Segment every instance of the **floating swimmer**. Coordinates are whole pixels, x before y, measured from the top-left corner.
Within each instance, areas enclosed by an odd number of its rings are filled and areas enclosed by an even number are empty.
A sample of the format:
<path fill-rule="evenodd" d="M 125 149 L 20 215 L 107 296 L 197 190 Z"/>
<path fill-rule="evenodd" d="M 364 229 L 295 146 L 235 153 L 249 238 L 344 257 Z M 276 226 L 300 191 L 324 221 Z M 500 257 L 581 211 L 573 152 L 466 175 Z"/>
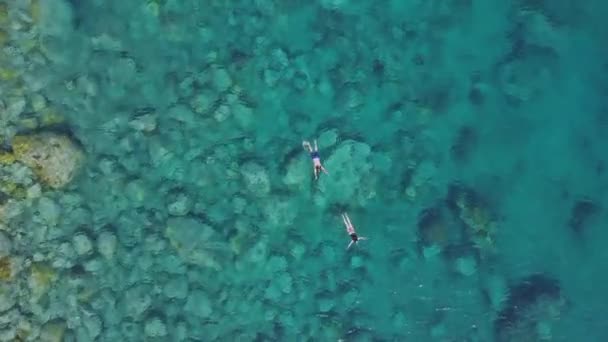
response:
<path fill-rule="evenodd" d="M 310 154 L 311 159 L 312 157 L 313 167 L 313 171 L 315 179 L 316 180 L 318 179 L 320 172 L 322 172 L 326 174 L 328 174 L 327 170 L 323 167 L 320 160 L 320 156 L 318 152 L 317 140 L 314 140 L 314 149 L 308 141 L 304 141 L 303 140 L 302 145 Z"/>
<path fill-rule="evenodd" d="M 342 213 L 342 218 L 347 232 L 351 238 L 351 240 L 347 248 L 348 250 L 353 244 L 357 244 L 359 241 L 363 240 L 367 240 L 367 238 L 358 236 L 353 225 L 352 224 L 349 217 L 347 213 Z"/>

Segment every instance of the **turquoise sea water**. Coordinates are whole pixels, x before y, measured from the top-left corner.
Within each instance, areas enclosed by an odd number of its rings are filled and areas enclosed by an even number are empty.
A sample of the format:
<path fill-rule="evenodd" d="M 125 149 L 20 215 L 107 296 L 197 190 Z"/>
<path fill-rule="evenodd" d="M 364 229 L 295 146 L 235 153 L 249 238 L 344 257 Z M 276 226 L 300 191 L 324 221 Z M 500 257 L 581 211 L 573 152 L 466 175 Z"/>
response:
<path fill-rule="evenodd" d="M 13 136 L 51 131 L 74 140 L 87 157 L 69 185 L 55 191 L 43 185 L 39 194 L 17 196 L 8 183 L 31 185 L 40 182 L 18 162 L 0 161 L 2 174 L 0 214 L 0 341 L 605 341 L 608 257 L 606 232 L 608 119 L 608 26 L 604 25 L 608 4 L 598 0 L 399 0 L 230 1 L 152 0 L 0 0 L 0 58 L 1 134 L 6 154 L 18 149 Z M 301 142 L 316 140 L 327 174 L 314 181 L 312 163 Z M 347 211 L 359 235 L 369 238 L 346 250 L 350 239 L 340 217 Z M 7 277 L 3 272 L 6 263 L 13 266 Z"/>

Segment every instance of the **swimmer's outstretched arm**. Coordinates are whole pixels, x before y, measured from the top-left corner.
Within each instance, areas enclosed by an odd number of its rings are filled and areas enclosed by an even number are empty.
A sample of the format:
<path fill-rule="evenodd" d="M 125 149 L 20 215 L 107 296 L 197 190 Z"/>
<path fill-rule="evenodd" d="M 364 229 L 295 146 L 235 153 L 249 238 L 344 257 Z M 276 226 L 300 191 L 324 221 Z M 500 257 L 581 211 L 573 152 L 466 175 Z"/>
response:
<path fill-rule="evenodd" d="M 313 151 L 311 145 L 309 141 L 303 141 L 302 144 L 303 148 L 309 152 L 310 153 L 314 152 Z"/>
<path fill-rule="evenodd" d="M 328 171 L 321 165 L 321 170 L 327 175 L 329 175 Z"/>

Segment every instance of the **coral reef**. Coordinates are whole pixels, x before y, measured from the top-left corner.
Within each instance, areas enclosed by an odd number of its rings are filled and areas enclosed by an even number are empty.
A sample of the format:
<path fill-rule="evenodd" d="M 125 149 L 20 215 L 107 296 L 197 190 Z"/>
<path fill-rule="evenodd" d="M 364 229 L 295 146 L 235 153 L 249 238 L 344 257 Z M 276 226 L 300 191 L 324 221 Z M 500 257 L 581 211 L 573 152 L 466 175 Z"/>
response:
<path fill-rule="evenodd" d="M 150 0 L 146 1 L 0 0 L 0 341 L 293 341 L 297 340 L 410 341 L 442 340 L 475 341 L 577 340 L 577 331 L 595 330 L 594 341 L 608 340 L 603 325 L 575 318 L 561 321 L 559 333 L 552 324 L 565 311 L 565 290 L 588 315 L 602 315 L 605 293 L 588 285 L 602 282 L 593 262 L 605 260 L 600 225 L 604 214 L 605 164 L 602 115 L 605 111 L 605 27 L 599 0 L 580 3 L 572 0 L 456 1 L 210 1 Z M 310 156 L 299 146 L 303 139 L 318 139 L 320 157 L 329 174 L 313 179 Z M 338 215 L 348 210 L 359 234 L 370 238 L 345 251 L 348 239 Z M 555 226 L 567 226 L 577 235 L 577 248 L 571 248 L 569 231 Z M 572 149 L 578 136 L 584 136 L 583 149 Z M 510 284 L 507 279 L 533 273 Z M 548 271 L 556 278 L 535 274 Z"/>

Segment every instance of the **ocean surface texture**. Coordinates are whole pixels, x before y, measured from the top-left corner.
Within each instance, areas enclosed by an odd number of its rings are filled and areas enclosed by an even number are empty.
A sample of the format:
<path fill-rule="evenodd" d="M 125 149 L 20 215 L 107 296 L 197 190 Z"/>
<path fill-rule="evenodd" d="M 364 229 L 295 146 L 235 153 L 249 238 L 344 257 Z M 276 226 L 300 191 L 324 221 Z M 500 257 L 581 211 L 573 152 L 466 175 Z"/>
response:
<path fill-rule="evenodd" d="M 454 342 L 607 341 L 608 269 L 608 1 L 595 0 L 0 0 L 0 341 L 84 342 L 153 341 L 373 341 Z M 315 181 L 312 156 L 305 141 L 317 146 L 324 170 Z M 360 240 L 350 247 L 343 214 L 347 213 Z"/>

